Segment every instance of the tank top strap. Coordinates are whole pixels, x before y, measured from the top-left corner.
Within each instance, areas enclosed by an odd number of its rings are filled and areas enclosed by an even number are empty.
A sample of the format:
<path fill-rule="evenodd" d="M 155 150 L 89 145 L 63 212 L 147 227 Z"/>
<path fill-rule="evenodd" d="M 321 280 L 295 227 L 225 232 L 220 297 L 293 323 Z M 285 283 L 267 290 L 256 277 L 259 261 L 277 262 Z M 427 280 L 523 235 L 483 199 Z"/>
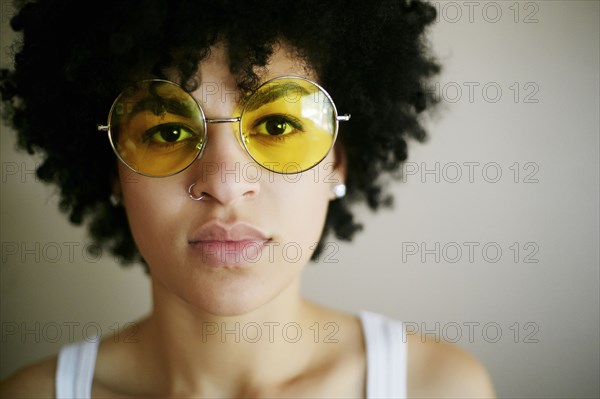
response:
<path fill-rule="evenodd" d="M 407 392 L 407 346 L 403 323 L 372 312 L 362 311 L 359 315 L 363 328 L 367 358 L 367 369 L 366 394 L 367 398 L 406 398 Z"/>
<path fill-rule="evenodd" d="M 94 373 L 97 352 L 100 339 L 96 339 L 92 341 L 83 341 L 66 345 L 59 351 L 56 373 L 56 399 L 91 399 L 91 390 Z"/>

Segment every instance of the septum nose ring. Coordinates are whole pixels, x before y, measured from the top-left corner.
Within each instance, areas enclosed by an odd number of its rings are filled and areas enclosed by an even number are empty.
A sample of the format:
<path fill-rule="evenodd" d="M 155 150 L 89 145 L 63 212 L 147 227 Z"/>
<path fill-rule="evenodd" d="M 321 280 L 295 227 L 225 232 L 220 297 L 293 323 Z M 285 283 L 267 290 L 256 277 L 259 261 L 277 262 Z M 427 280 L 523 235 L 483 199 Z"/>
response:
<path fill-rule="evenodd" d="M 188 189 L 189 196 L 192 200 L 199 201 L 203 199 L 205 196 L 207 194 L 203 192 L 199 195 L 201 196 L 195 196 L 193 193 L 193 187 L 197 184 L 195 183 L 194 183 L 190 185 Z"/>

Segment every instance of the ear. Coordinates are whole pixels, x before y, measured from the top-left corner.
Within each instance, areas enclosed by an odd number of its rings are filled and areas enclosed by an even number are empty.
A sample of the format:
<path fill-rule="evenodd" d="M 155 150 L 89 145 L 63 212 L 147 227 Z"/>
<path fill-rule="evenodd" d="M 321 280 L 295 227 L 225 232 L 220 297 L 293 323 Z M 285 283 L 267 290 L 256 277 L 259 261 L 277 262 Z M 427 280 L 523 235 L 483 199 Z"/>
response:
<path fill-rule="evenodd" d="M 118 177 L 114 177 L 112 180 L 112 194 L 115 194 L 120 196 L 122 193 L 122 189 L 120 180 Z"/>
<path fill-rule="evenodd" d="M 333 187 L 338 184 L 345 184 L 347 175 L 347 158 L 344 145 L 340 142 L 337 142 L 333 148 L 334 162 L 334 167 L 333 174 L 329 176 L 331 176 L 331 182 L 332 188 L 330 198 L 329 196 L 330 201 L 337 199 L 337 198 L 333 191 Z"/>
<path fill-rule="evenodd" d="M 334 168 L 339 181 L 339 183 L 345 184 L 347 175 L 347 158 L 344 145 L 341 141 L 337 141 L 333 148 L 334 152 Z"/>

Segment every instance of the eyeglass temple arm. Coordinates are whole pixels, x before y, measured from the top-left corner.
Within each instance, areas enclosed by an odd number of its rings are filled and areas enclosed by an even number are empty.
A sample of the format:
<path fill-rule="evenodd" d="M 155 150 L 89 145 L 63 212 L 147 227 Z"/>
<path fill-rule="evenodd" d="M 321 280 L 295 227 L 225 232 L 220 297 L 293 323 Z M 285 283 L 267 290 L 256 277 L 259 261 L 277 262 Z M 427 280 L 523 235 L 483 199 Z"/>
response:
<path fill-rule="evenodd" d="M 241 121 L 241 117 L 237 117 L 235 118 L 224 118 L 206 119 L 206 123 L 233 123 Z M 350 120 L 351 116 L 350 114 L 347 114 L 339 116 L 337 118 L 338 121 L 346 121 Z"/>
<path fill-rule="evenodd" d="M 206 119 L 206 123 L 233 123 L 241 121 L 241 117 L 237 117 L 235 118 L 224 118 Z M 97 125 L 98 132 L 99 131 L 107 131 L 109 130 L 109 126 L 105 125 Z"/>
<path fill-rule="evenodd" d="M 224 118 L 210 119 L 206 119 L 207 124 L 208 123 L 233 123 L 241 121 L 241 117 L 237 117 L 235 118 Z M 337 117 L 338 122 L 339 121 L 346 121 L 350 120 L 351 116 L 350 114 L 344 114 L 346 115 L 341 115 Z"/>
<path fill-rule="evenodd" d="M 237 117 L 235 118 L 222 118 L 210 119 L 206 119 L 206 123 L 233 123 L 241 121 L 241 117 Z M 350 114 L 347 114 L 343 115 L 337 116 L 337 120 L 340 121 L 349 121 L 351 117 L 351 115 Z M 97 130 L 99 131 L 103 131 L 105 132 L 109 130 L 109 126 L 105 125 L 97 125 Z"/>

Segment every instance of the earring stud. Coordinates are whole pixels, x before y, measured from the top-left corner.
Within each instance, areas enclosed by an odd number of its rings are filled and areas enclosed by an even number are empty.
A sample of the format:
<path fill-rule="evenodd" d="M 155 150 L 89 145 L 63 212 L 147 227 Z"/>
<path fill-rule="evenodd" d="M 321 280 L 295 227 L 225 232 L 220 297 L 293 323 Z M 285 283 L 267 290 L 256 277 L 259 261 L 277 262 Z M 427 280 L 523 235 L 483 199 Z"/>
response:
<path fill-rule="evenodd" d="M 346 194 L 346 185 L 342 183 L 340 183 L 333 185 L 332 190 L 332 191 L 336 198 L 337 199 L 343 198 Z"/>
<path fill-rule="evenodd" d="M 121 205 L 121 201 L 122 199 L 120 194 L 112 193 L 109 197 L 109 201 L 113 207 L 117 207 Z"/>

